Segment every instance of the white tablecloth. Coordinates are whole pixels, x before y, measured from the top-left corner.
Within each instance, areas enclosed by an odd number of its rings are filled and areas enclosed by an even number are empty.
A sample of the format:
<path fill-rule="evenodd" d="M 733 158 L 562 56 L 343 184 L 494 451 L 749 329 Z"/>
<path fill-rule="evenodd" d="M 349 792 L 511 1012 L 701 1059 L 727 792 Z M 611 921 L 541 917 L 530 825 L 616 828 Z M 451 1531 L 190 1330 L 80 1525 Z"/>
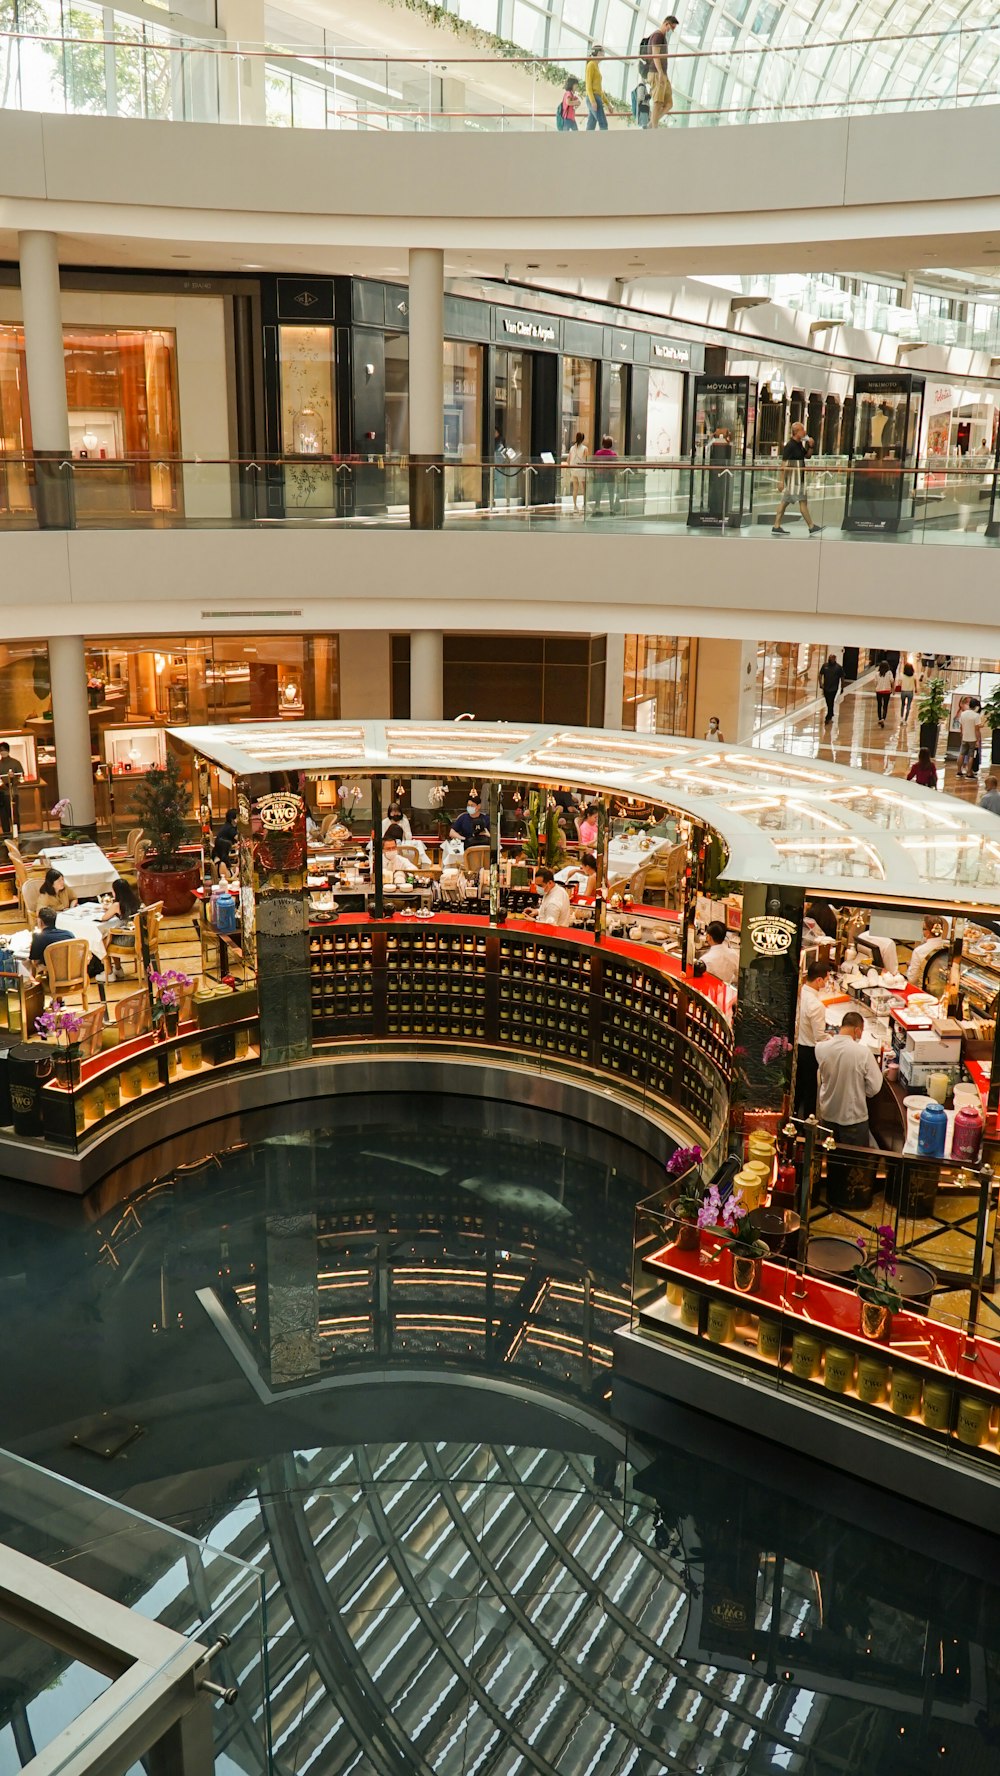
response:
<path fill-rule="evenodd" d="M 119 872 L 95 843 L 81 843 L 75 845 L 47 848 L 40 853 L 50 866 L 58 870 L 78 898 L 94 898 L 109 891 Z"/>
<path fill-rule="evenodd" d="M 92 954 L 102 961 L 106 955 L 102 926 L 85 912 L 78 909 L 68 909 L 57 914 L 57 928 L 69 936 L 86 940 Z M 27 961 L 33 932 L 27 929 L 14 933 L 9 940 L 11 951 L 20 961 Z"/>
<path fill-rule="evenodd" d="M 612 881 L 630 876 L 651 862 L 656 852 L 668 848 L 666 839 L 658 835 L 645 847 L 635 838 L 613 840 L 609 845 L 608 856 L 608 878 Z"/>

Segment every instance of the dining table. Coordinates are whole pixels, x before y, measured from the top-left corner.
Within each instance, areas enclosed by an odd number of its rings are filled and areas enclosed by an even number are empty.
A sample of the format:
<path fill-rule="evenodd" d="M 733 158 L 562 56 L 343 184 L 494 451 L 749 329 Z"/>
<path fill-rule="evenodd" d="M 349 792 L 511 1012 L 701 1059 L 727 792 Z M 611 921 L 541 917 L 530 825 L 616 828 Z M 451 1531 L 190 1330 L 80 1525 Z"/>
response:
<path fill-rule="evenodd" d="M 109 891 L 119 875 L 118 869 L 107 857 L 95 842 L 83 842 L 62 846 L 44 847 L 40 854 L 48 866 L 59 872 L 78 899 L 94 899 Z"/>

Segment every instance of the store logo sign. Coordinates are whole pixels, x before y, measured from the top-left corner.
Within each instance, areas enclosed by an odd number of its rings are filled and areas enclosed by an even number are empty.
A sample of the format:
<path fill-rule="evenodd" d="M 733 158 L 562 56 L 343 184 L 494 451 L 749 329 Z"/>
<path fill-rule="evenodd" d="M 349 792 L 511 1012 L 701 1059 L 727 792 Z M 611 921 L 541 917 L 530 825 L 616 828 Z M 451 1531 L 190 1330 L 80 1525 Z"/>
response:
<path fill-rule="evenodd" d="M 672 361 L 685 364 L 690 362 L 690 350 L 685 347 L 680 347 L 670 344 L 661 344 L 654 342 L 652 346 L 652 354 L 655 359 Z"/>
<path fill-rule="evenodd" d="M 790 951 L 796 932 L 795 922 L 766 913 L 749 919 L 749 932 L 751 944 L 757 954 L 767 957 L 785 956 Z"/>
<path fill-rule="evenodd" d="M 554 327 L 526 320 L 512 320 L 505 317 L 503 321 L 503 329 L 506 334 L 535 340 L 547 343 L 553 343 L 556 337 Z"/>
<path fill-rule="evenodd" d="M 307 308 L 311 307 L 317 304 L 319 300 L 318 296 L 314 293 L 305 289 L 297 295 L 293 299 L 297 305 Z"/>
<path fill-rule="evenodd" d="M 304 810 L 304 804 L 299 796 L 287 793 L 274 793 L 260 798 L 258 806 L 262 825 L 267 831 L 286 832 L 293 830 Z"/>

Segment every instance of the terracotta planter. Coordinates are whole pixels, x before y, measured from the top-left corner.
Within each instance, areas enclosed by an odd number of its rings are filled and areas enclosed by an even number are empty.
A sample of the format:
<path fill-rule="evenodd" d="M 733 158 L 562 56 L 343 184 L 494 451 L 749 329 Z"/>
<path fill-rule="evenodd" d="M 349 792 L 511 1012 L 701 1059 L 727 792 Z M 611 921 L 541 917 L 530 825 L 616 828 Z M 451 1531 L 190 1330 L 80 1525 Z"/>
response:
<path fill-rule="evenodd" d="M 750 1293 L 759 1291 L 762 1273 L 762 1261 L 760 1257 L 744 1255 L 734 1252 L 732 1260 L 733 1272 L 733 1288 L 742 1293 Z"/>
<path fill-rule="evenodd" d="M 678 1249 L 686 1251 L 698 1250 L 700 1242 L 698 1228 L 695 1222 L 679 1219 L 676 1223 L 676 1244 Z"/>
<path fill-rule="evenodd" d="M 182 916 L 190 911 L 195 902 L 195 892 L 201 880 L 200 865 L 196 859 L 168 869 L 149 864 L 140 865 L 137 870 L 137 883 L 141 900 L 146 906 L 162 901 L 164 915 Z"/>
<path fill-rule="evenodd" d="M 888 1306 L 860 1300 L 860 1328 L 862 1336 L 873 1340 L 886 1341 L 889 1335 L 892 1321 L 892 1311 Z"/>

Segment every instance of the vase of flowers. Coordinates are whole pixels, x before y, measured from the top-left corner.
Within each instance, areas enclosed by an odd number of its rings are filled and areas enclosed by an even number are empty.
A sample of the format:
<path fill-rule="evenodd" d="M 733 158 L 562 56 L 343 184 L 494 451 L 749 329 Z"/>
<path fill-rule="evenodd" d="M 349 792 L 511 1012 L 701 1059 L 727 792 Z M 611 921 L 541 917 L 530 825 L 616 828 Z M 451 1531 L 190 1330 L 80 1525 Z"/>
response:
<path fill-rule="evenodd" d="M 902 1306 L 903 1296 L 890 1280 L 897 1273 L 895 1232 L 887 1223 L 875 1229 L 869 1241 L 859 1237 L 855 1242 L 863 1258 L 853 1269 L 860 1306 L 860 1329 L 863 1337 L 885 1341 L 891 1333 L 892 1317 Z"/>
<path fill-rule="evenodd" d="M 740 1293 L 749 1293 L 759 1289 L 763 1259 L 767 1254 L 768 1246 L 758 1235 L 745 1208 L 742 1193 L 738 1191 L 724 1199 L 713 1185 L 706 1194 L 698 1220 L 699 1227 L 714 1229 L 731 1252 L 733 1268 L 733 1285 Z"/>
<path fill-rule="evenodd" d="M 49 1010 L 39 1015 L 35 1021 L 35 1033 L 55 1039 L 56 1048 L 52 1057 L 53 1069 L 57 1079 L 64 1089 L 73 1090 L 80 1083 L 80 1049 L 79 1038 L 83 1025 L 83 1016 L 69 1008 L 61 999 L 54 998 Z"/>
<path fill-rule="evenodd" d="M 665 1168 L 668 1180 L 677 1182 L 679 1186 L 677 1194 L 671 1198 L 668 1205 L 677 1222 L 676 1244 L 679 1250 L 697 1250 L 699 1244 L 698 1217 L 703 1202 L 703 1185 L 700 1167 L 703 1155 L 701 1147 L 696 1144 L 688 1147 L 679 1147 L 670 1155 Z"/>
<path fill-rule="evenodd" d="M 193 979 L 181 971 L 175 970 L 160 971 L 150 968 L 148 976 L 153 998 L 152 1011 L 154 1026 L 161 1041 L 177 1035 L 181 1001 L 184 994 L 190 991 L 193 986 Z"/>

